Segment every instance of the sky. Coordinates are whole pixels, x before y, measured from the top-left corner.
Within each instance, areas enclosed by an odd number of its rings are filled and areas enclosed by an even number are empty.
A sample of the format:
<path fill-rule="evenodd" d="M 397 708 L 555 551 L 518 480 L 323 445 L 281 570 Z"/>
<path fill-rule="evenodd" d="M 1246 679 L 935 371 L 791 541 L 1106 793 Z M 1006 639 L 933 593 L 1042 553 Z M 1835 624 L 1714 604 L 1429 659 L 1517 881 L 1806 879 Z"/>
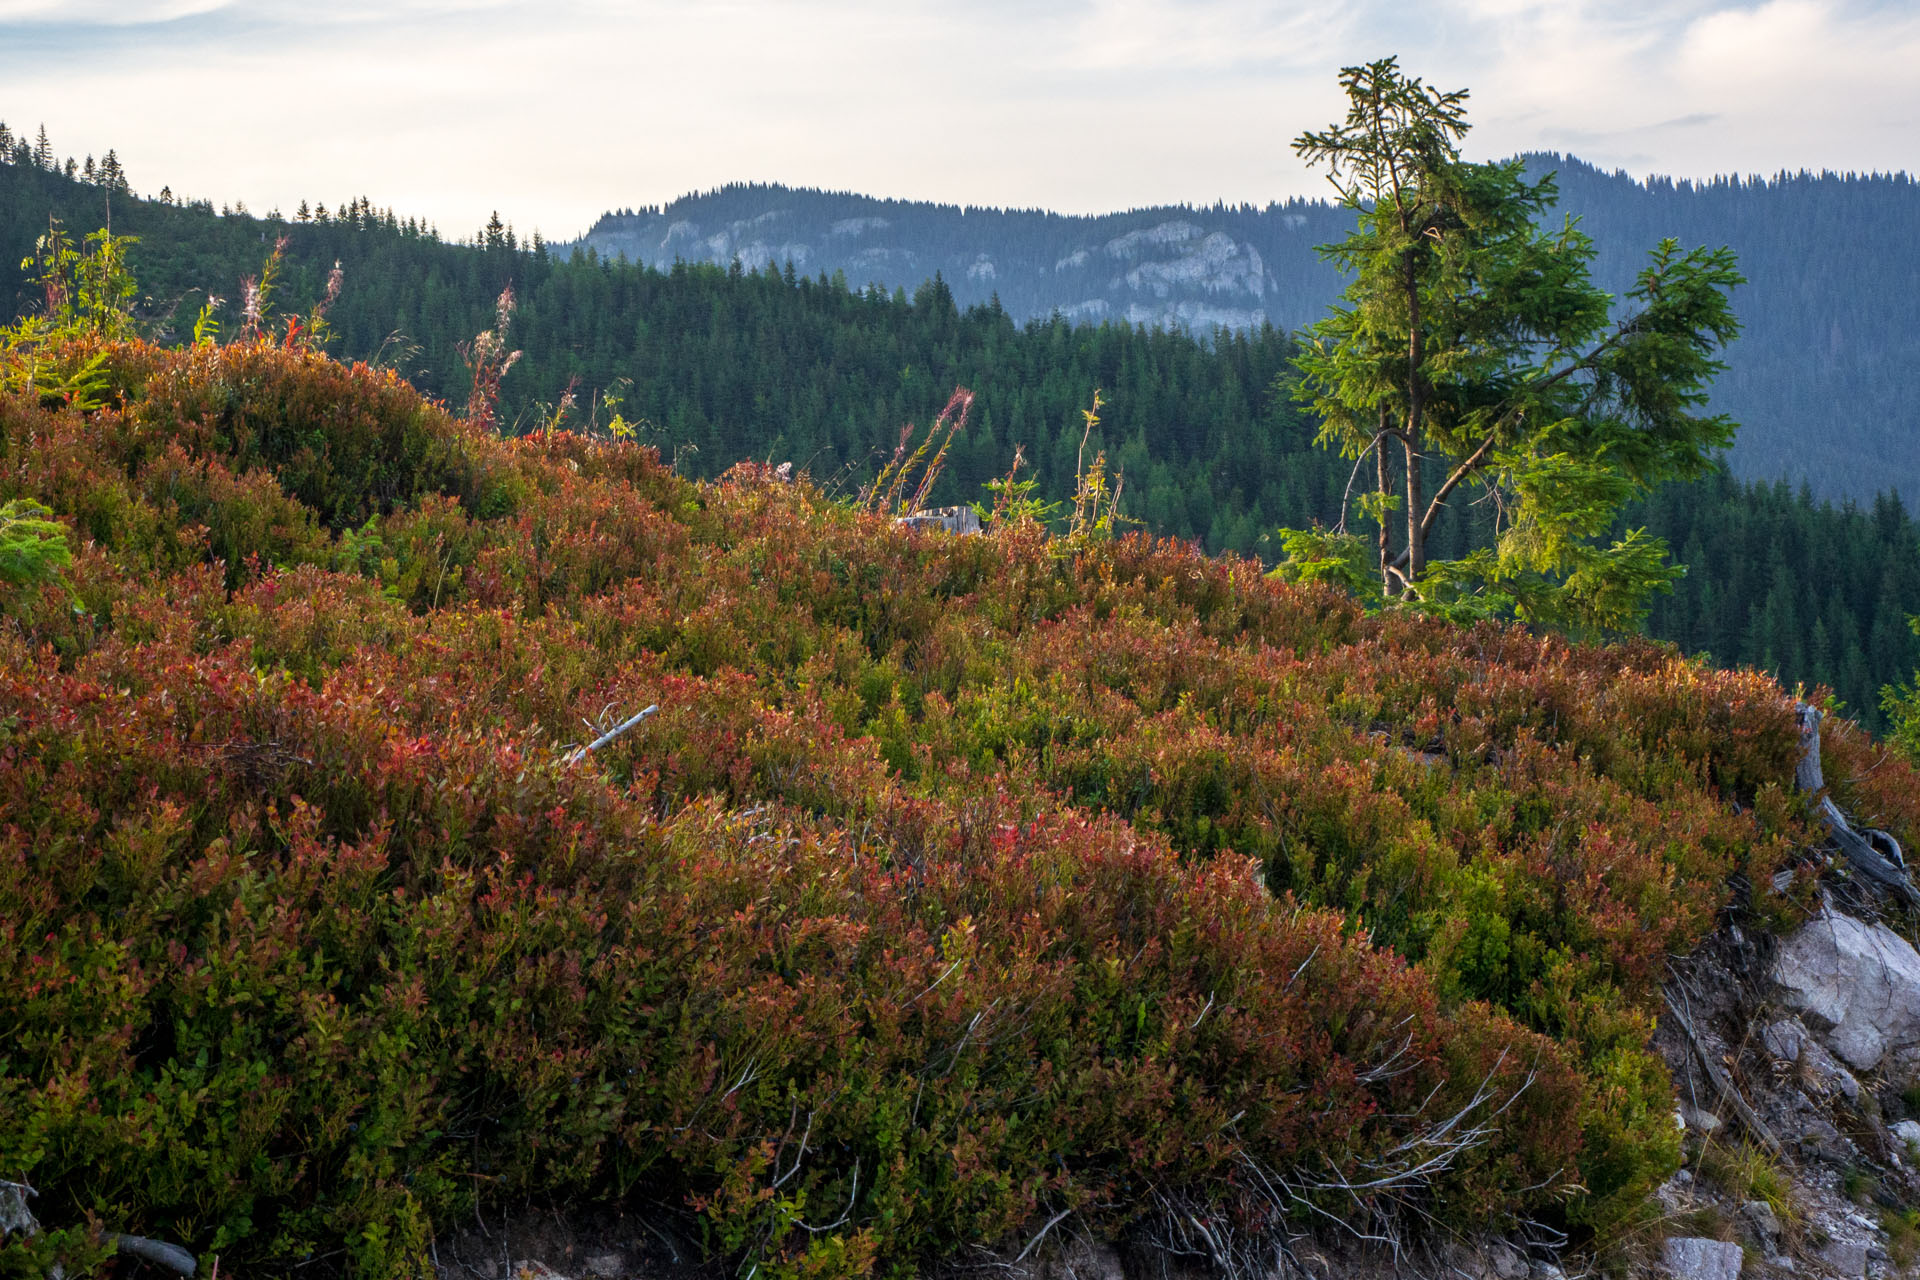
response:
<path fill-rule="evenodd" d="M 1550 149 L 1641 176 L 1920 168 L 1920 0 L 1558 0 L 1321 0 L 1313 4 L 1234 0 L 380 0 L 0 0 L 0 120 L 30 137 L 43 123 L 59 156 L 116 153 L 135 188 L 290 212 L 303 199 L 339 204 L 359 195 L 463 237 L 497 210 L 521 232 L 568 240 L 606 209 L 654 204 L 733 181 L 765 181 L 953 203 L 1095 212 L 1180 202 L 1264 202 L 1329 190 L 1291 154 L 1290 139 L 1342 116 L 1338 67 L 1391 54 L 1432 85 L 1471 89 L 1469 154 L 1479 159 Z"/>

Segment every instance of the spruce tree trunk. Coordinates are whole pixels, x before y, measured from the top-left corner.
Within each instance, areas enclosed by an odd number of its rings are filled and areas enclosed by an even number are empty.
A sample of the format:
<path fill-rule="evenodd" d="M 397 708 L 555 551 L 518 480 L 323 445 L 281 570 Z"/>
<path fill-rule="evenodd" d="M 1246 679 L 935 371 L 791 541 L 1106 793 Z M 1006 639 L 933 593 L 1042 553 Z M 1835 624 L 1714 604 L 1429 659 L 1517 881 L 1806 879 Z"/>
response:
<path fill-rule="evenodd" d="M 1408 304 L 1409 328 L 1408 355 L 1408 407 L 1404 441 L 1406 476 L 1406 510 L 1407 538 L 1405 583 L 1407 592 L 1412 592 L 1424 569 L 1425 553 L 1423 523 L 1423 481 L 1420 453 L 1423 430 L 1424 405 L 1422 363 L 1424 357 L 1420 292 L 1415 252 L 1411 248 L 1404 253 L 1404 282 Z"/>
<path fill-rule="evenodd" d="M 1393 578 L 1392 525 L 1383 501 L 1391 494 L 1390 470 L 1387 459 L 1387 440 L 1388 416 L 1384 406 L 1380 412 L 1380 425 L 1375 445 L 1378 491 L 1382 504 L 1378 514 L 1378 553 L 1383 595 L 1393 596 Z"/>
<path fill-rule="evenodd" d="M 1418 582 L 1424 570 L 1425 558 L 1425 536 L 1422 517 L 1425 503 L 1423 477 L 1419 448 L 1419 434 L 1417 428 L 1409 431 L 1406 447 L 1407 563 L 1406 575 L 1409 591 Z"/>

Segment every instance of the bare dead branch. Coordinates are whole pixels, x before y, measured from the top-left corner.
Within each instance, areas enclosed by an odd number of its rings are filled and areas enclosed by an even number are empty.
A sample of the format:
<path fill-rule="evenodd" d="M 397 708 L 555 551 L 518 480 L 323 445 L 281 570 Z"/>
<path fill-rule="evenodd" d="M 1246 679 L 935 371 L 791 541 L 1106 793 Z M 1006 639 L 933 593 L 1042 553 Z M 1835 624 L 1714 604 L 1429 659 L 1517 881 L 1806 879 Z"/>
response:
<path fill-rule="evenodd" d="M 617 726 L 586 745 L 577 749 L 568 756 L 564 764 L 569 767 L 577 763 L 587 755 L 615 740 L 660 710 L 657 704 L 645 708 Z"/>

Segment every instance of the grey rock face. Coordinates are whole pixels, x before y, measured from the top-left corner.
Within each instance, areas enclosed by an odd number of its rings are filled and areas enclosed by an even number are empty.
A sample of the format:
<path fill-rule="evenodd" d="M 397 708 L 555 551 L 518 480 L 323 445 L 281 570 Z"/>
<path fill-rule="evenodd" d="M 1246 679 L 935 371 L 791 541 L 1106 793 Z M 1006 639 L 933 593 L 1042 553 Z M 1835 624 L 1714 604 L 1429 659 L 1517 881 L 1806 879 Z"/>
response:
<path fill-rule="evenodd" d="M 1762 1043 L 1771 1055 L 1778 1060 L 1789 1063 L 1798 1062 L 1809 1037 L 1807 1030 L 1797 1017 L 1777 1021 L 1766 1026 L 1762 1032 Z"/>
<path fill-rule="evenodd" d="M 1781 1225 L 1773 1209 L 1766 1201 L 1756 1200 L 1744 1203 L 1741 1210 L 1741 1216 L 1768 1252 L 1776 1252 L 1781 1234 Z"/>
<path fill-rule="evenodd" d="M 1493 1244 L 1487 1251 L 1487 1257 L 1494 1275 L 1500 1280 L 1523 1280 L 1529 1270 L 1526 1258 L 1510 1244 L 1500 1241 Z"/>
<path fill-rule="evenodd" d="M 1891 1125 L 1890 1131 L 1897 1141 L 1916 1151 L 1920 1151 L 1920 1121 L 1906 1120 Z"/>
<path fill-rule="evenodd" d="M 1823 1031 L 1834 1053 L 1857 1070 L 1873 1069 L 1891 1052 L 1905 1054 L 1920 1046 L 1920 953 L 1891 930 L 1830 911 L 1793 934 L 1781 947 L 1772 973 L 1788 1004 L 1800 1012 L 1806 1022 Z"/>
<path fill-rule="evenodd" d="M 1745 1255 L 1739 1244 L 1701 1237 L 1675 1237 L 1665 1240 L 1663 1248 L 1663 1262 L 1669 1273 L 1677 1280 L 1738 1280 Z"/>
<path fill-rule="evenodd" d="M 1839 1275 L 1850 1280 L 1867 1275 L 1867 1245 L 1857 1241 L 1833 1240 L 1819 1251 L 1819 1260 Z"/>
<path fill-rule="evenodd" d="M 1761 1033 L 1762 1044 L 1776 1060 L 1799 1065 L 1802 1082 L 1817 1096 L 1839 1093 L 1850 1102 L 1857 1102 L 1860 1094 L 1860 1083 L 1812 1035 L 1799 1018 L 1789 1018 L 1769 1024 Z"/>

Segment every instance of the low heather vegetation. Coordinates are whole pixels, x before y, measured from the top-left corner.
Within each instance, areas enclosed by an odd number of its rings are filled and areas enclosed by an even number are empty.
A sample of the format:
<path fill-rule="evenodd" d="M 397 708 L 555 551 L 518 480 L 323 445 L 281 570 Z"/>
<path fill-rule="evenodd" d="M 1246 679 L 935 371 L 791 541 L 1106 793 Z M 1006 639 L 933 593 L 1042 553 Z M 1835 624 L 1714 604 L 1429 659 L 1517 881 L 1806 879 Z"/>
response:
<path fill-rule="evenodd" d="M 1603 1239 L 1677 1162 L 1670 1081 L 1646 1045 L 1663 965 L 1732 909 L 1786 919 L 1806 881 L 1771 887 L 1813 838 L 1789 789 L 1796 744 L 1790 700 L 1766 677 L 1712 670 L 1650 643 L 1584 648 L 1508 626 L 1366 616 L 1342 593 L 1269 581 L 1256 564 L 1145 538 L 1055 537 L 1012 519 L 975 538 L 911 531 L 750 466 L 692 484 L 639 445 L 560 432 L 507 442 L 454 417 L 389 374 L 263 338 L 177 350 L 75 339 L 36 352 L 53 375 L 0 392 L 0 503 L 16 501 L 20 555 L 59 542 L 0 588 L 0 1177 L 33 1184 L 43 1235 L 0 1251 L 0 1274 L 89 1265 L 102 1229 L 174 1239 L 255 1275 L 312 1261 L 360 1276 L 424 1275 L 431 1238 L 463 1215 L 540 1196 L 682 1212 L 712 1250 L 779 1275 L 899 1274 L 978 1242 L 1025 1242 L 1062 1213 L 1111 1236 L 1201 1222 L 1226 1253 L 1333 1220 L 1378 1233 L 1528 1220 Z M 1827 762 L 1847 801 L 1914 842 L 1920 779 L 1842 726 Z M 660 712 L 585 759 L 567 750 L 650 703 Z"/>

